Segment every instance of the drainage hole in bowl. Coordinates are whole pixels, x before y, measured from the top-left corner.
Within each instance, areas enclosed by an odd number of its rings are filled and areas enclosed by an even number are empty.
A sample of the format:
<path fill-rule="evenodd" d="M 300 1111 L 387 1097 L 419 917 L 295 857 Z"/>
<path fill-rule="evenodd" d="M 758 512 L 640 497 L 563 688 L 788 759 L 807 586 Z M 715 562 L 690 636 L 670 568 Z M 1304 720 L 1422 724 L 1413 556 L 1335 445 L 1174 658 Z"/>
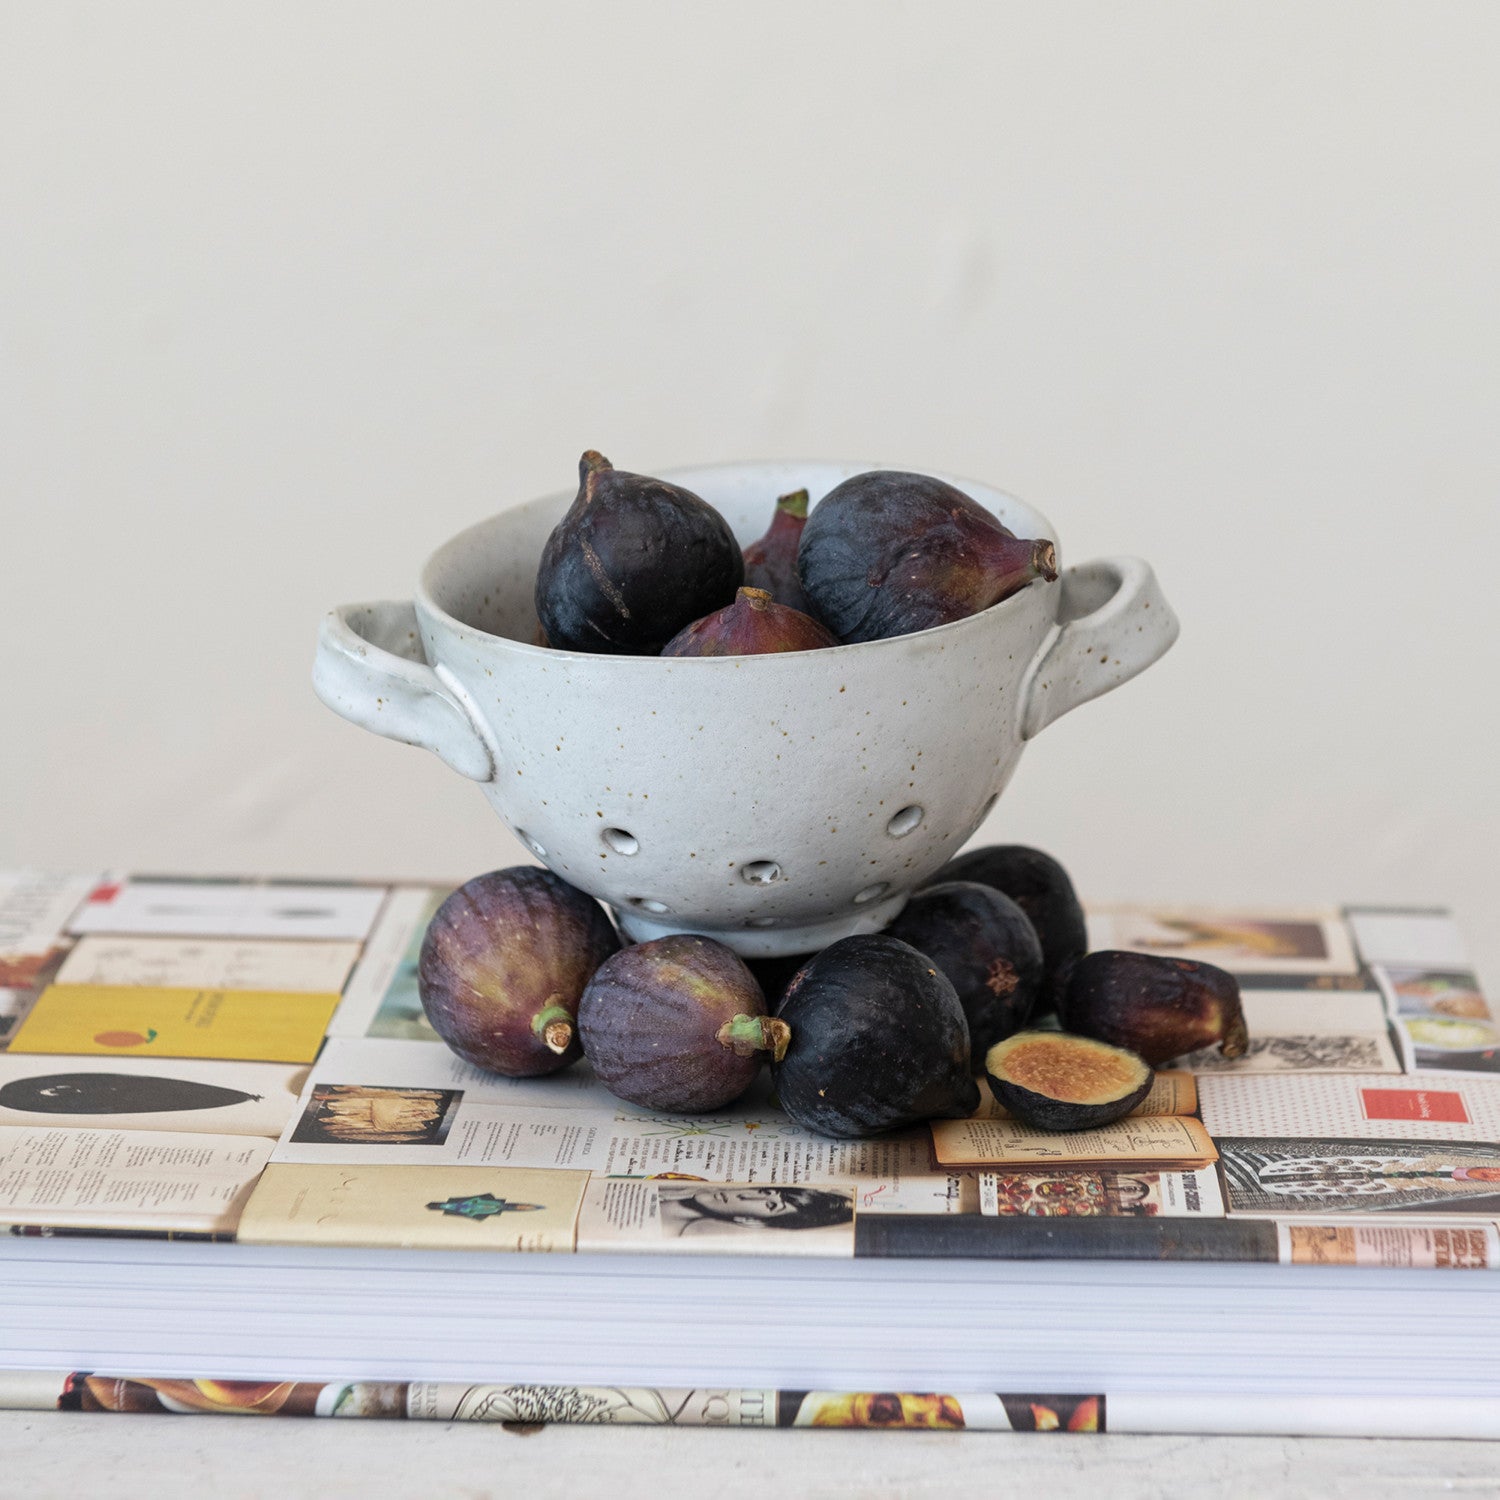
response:
<path fill-rule="evenodd" d="M 858 892 L 853 898 L 853 905 L 863 905 L 878 899 L 888 892 L 890 885 L 886 882 L 878 882 Z"/>
<path fill-rule="evenodd" d="M 887 833 L 894 838 L 902 838 L 916 829 L 924 819 L 925 811 L 920 805 L 913 804 L 899 810 L 888 822 Z"/>
<path fill-rule="evenodd" d="M 547 854 L 547 849 L 524 829 L 517 828 L 515 831 L 517 836 L 523 844 L 539 857 L 545 858 Z"/>
<path fill-rule="evenodd" d="M 779 863 L 768 860 L 750 862 L 742 866 L 740 872 L 742 880 L 754 885 L 768 885 L 781 879 L 782 873 Z"/>
<path fill-rule="evenodd" d="M 602 838 L 606 845 L 616 853 L 626 856 L 633 856 L 638 853 L 640 845 L 636 837 L 626 830 L 614 827 L 603 829 Z"/>
<path fill-rule="evenodd" d="M 775 917 L 765 916 L 749 919 L 745 925 L 749 928 L 768 928 L 776 926 L 779 919 Z"/>
<path fill-rule="evenodd" d="M 666 914 L 670 909 L 667 904 L 655 899 L 636 896 L 626 897 L 628 904 L 654 914 Z"/>

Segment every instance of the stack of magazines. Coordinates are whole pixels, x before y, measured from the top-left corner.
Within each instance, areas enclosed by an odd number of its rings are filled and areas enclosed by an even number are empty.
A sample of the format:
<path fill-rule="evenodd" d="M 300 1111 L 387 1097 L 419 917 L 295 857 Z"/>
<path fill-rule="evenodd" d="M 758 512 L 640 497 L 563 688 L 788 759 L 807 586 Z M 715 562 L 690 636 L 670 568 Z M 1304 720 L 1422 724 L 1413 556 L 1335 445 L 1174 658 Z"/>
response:
<path fill-rule="evenodd" d="M 794 1126 L 762 1085 L 722 1114 L 657 1115 L 612 1098 L 583 1064 L 539 1080 L 478 1072 L 447 1050 L 424 1021 L 414 974 L 422 933 L 448 886 L 0 874 L 0 1370 L 0 1405 L 36 1408 L 666 1424 L 1500 1436 L 1500 1280 L 1500 1134 L 1500 1034 L 1447 913 L 1428 909 L 1241 911 L 1125 906 L 1090 910 L 1090 944 L 1207 960 L 1239 976 L 1252 1043 L 1244 1058 L 1194 1053 L 1162 1072 L 1139 1110 L 1118 1124 L 1061 1136 L 1029 1130 L 984 1094 L 977 1115 L 866 1141 L 830 1141 Z"/>

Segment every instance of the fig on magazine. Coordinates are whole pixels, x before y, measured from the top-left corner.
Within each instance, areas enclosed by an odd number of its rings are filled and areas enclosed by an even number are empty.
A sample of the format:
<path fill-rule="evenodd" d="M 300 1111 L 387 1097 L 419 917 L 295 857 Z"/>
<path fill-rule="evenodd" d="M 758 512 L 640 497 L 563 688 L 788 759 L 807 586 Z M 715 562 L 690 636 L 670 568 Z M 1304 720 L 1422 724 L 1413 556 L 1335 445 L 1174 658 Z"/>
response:
<path fill-rule="evenodd" d="M 615 470 L 608 460 L 591 449 L 580 461 L 580 487 L 571 508 L 550 534 L 544 548 L 535 584 L 535 610 L 546 639 L 556 649 L 593 653 L 654 655 L 685 626 L 730 603 L 743 579 L 743 558 L 732 530 L 716 510 L 690 491 L 654 478 Z"/>
<path fill-rule="evenodd" d="M 96 1072 L 46 1073 L 0 1084 L 0 1107 L 35 1113 L 53 1113 L 63 1115 L 104 1115 L 221 1108 L 258 1100 L 263 1096 L 235 1089 L 165 1076 Z"/>
<path fill-rule="evenodd" d="M 1052 1031 L 1022 1031 L 993 1045 L 984 1056 L 984 1069 L 996 1101 L 1025 1124 L 1044 1131 L 1065 1132 L 1096 1128 L 1124 1118 L 1146 1098 L 1154 1078 L 1154 1070 L 1134 1052 L 1089 1038 Z"/>
<path fill-rule="evenodd" d="M 443 902 L 429 924 L 418 960 L 418 988 L 424 1011 L 437 1034 L 460 1057 L 478 1067 L 509 1076 L 537 1076 L 563 1068 L 581 1056 L 575 1023 L 580 995 L 597 968 L 621 944 L 601 904 L 546 869 L 520 865 L 485 874 L 464 883 Z"/>
<path fill-rule="evenodd" d="M 743 1094 L 757 1075 L 766 1053 L 777 1056 L 786 1048 L 787 1024 L 768 1015 L 760 988 L 742 959 L 724 945 L 695 934 L 676 934 L 626 947 L 602 964 L 586 988 L 579 1007 L 579 1024 L 585 1053 L 602 1083 L 616 1096 L 649 1109 L 696 1114 L 725 1106 Z"/>
<path fill-rule="evenodd" d="M 798 577 L 815 613 L 844 643 L 872 641 L 948 624 L 995 605 L 1036 580 L 1055 581 L 1059 575 L 1052 541 L 1018 539 L 989 511 L 948 483 L 922 474 L 872 470 L 836 485 L 813 509 L 804 528 L 798 556 Z"/>
<path fill-rule="evenodd" d="M 784 991 L 777 1013 L 792 1031 L 784 1056 L 772 1063 L 772 1078 L 782 1107 L 802 1127 L 835 1138 L 863 1138 L 934 1118 L 962 1118 L 974 1114 L 981 1096 L 970 1072 L 969 1030 L 957 992 L 931 959 L 897 938 L 883 934 L 845 938 L 822 950 L 796 973 Z"/>
<path fill-rule="evenodd" d="M 969 1029 L 972 1072 L 982 1072 L 986 1051 L 995 1043 L 1020 1030 L 1029 1020 L 1042 986 L 1043 954 L 1037 935 L 1022 908 L 999 891 L 976 882 L 955 880 L 916 891 L 886 933 L 909 944 L 932 960 L 953 985 L 963 1006 Z"/>
<path fill-rule="evenodd" d="M 1059 1015 L 1064 1029 L 1130 1049 L 1154 1067 L 1217 1042 L 1224 1057 L 1233 1059 L 1246 1053 L 1249 1039 L 1237 980 L 1227 972 L 1207 963 L 1106 949 L 1086 956 L 1075 964 L 1059 1001 Z"/>
<path fill-rule="evenodd" d="M 998 890 L 1015 902 L 1028 917 L 1040 942 L 1043 956 L 1042 1004 L 1051 1009 L 1073 963 L 1087 952 L 1088 943 L 1084 911 L 1065 868 L 1053 857 L 1040 850 L 1021 845 L 996 845 L 983 847 L 961 854 L 940 869 L 926 884 L 933 885 L 948 881 L 975 881 Z"/>

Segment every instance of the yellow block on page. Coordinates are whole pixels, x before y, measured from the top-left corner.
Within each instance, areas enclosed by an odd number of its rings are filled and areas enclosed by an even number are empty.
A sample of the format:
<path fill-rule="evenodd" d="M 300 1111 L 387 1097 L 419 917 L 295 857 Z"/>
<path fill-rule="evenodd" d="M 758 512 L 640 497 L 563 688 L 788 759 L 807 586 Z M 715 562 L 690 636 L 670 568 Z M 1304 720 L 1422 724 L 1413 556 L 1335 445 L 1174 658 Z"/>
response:
<path fill-rule="evenodd" d="M 298 1063 L 314 1061 L 339 998 L 337 993 L 316 994 L 262 991 L 55 984 L 42 993 L 8 1047 L 10 1053 L 213 1059 Z"/>

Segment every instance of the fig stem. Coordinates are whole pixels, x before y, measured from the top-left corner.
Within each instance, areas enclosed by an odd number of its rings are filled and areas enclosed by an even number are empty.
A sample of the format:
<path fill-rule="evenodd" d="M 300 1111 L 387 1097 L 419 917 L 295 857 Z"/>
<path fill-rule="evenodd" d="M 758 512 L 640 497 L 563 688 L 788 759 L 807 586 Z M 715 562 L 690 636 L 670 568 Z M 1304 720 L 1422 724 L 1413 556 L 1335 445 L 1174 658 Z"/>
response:
<path fill-rule="evenodd" d="M 791 1030 L 787 1023 L 771 1016 L 738 1014 L 720 1028 L 717 1034 L 718 1043 L 732 1049 L 737 1056 L 747 1057 L 757 1050 L 769 1050 L 774 1060 L 779 1063 L 784 1057 L 791 1038 Z"/>
<path fill-rule="evenodd" d="M 809 492 L 805 489 L 800 489 L 779 497 L 776 503 L 776 511 L 798 520 L 806 520 L 808 514 Z"/>
<path fill-rule="evenodd" d="M 1221 1054 L 1226 1058 L 1233 1059 L 1244 1055 L 1248 1049 L 1249 1039 L 1248 1028 L 1242 1013 L 1238 1013 L 1230 1020 L 1220 1044 Z"/>
<path fill-rule="evenodd" d="M 574 1037 L 574 1019 L 572 1013 L 561 1004 L 551 1001 L 533 1018 L 532 1027 L 534 1033 L 541 1037 L 547 1048 L 555 1054 L 562 1055 L 572 1044 Z"/>

